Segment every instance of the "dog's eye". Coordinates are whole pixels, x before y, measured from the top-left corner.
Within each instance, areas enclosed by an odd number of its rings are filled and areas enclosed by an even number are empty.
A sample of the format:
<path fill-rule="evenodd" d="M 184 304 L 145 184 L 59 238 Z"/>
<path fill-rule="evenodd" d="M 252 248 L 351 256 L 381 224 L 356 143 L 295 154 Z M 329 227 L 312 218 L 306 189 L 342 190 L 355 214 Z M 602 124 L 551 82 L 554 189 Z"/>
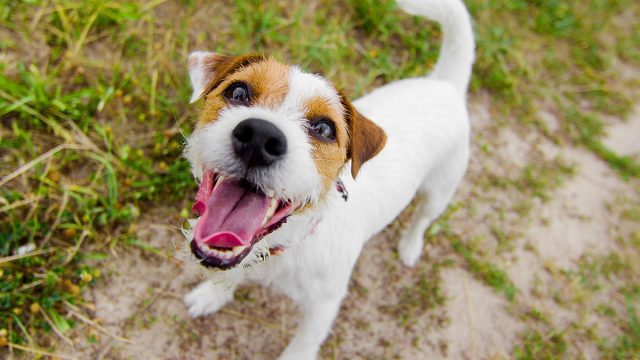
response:
<path fill-rule="evenodd" d="M 310 125 L 310 131 L 317 137 L 324 141 L 336 141 L 336 131 L 333 122 L 330 120 L 325 118 L 317 121 L 311 124 Z"/>
<path fill-rule="evenodd" d="M 224 92 L 223 96 L 231 103 L 240 105 L 249 103 L 250 98 L 250 93 L 248 88 L 246 84 L 239 82 L 231 84 Z"/>

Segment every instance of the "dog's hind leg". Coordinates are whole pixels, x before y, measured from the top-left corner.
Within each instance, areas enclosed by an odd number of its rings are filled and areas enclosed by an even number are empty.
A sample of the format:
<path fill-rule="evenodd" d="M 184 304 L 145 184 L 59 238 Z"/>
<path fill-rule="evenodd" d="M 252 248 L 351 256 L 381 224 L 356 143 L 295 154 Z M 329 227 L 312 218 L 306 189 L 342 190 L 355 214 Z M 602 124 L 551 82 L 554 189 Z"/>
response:
<path fill-rule="evenodd" d="M 229 286 L 225 283 L 217 284 L 210 280 L 206 280 L 199 285 L 184 297 L 184 301 L 188 307 L 188 311 L 191 316 L 194 317 L 202 316 L 214 313 L 233 299 L 233 295 L 237 285 L 233 285 Z"/>
<path fill-rule="evenodd" d="M 416 196 L 417 200 L 417 206 L 413 213 L 409 225 L 401 239 L 398 246 L 398 250 L 401 261 L 407 266 L 411 267 L 415 265 L 422 252 L 424 241 L 424 234 L 429 225 L 433 221 L 434 217 L 430 216 L 433 212 L 429 205 L 429 196 L 423 192 L 419 192 Z"/>
<path fill-rule="evenodd" d="M 468 148 L 465 146 L 454 151 L 454 155 L 447 157 L 447 161 L 433 170 L 431 175 L 426 178 L 416 196 L 418 204 L 413 214 L 409 225 L 399 243 L 398 251 L 400 258 L 405 265 L 413 267 L 419 259 L 423 249 L 424 241 L 424 234 L 430 224 L 440 216 L 445 211 L 455 192 L 466 170 L 468 158 Z"/>
<path fill-rule="evenodd" d="M 412 267 L 416 264 L 422 253 L 424 242 L 424 236 L 425 232 L 431 223 L 440 216 L 440 215 L 446 208 L 454 192 L 453 190 L 445 194 L 438 194 L 431 192 L 428 195 L 423 192 L 416 195 L 418 203 L 416 208 L 412 215 L 412 219 L 405 233 L 399 243 L 398 250 L 401 261 L 407 266 Z"/>

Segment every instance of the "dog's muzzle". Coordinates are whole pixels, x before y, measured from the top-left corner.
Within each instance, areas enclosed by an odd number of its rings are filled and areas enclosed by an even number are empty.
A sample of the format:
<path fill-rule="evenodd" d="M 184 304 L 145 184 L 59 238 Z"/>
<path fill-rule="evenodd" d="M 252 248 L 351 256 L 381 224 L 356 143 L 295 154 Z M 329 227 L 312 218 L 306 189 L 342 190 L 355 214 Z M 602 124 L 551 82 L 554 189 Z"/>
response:
<path fill-rule="evenodd" d="M 227 268 L 235 266 L 250 252 L 253 245 L 263 237 L 281 226 L 295 208 L 288 200 L 276 198 L 273 189 L 265 190 L 241 176 L 220 174 L 206 168 L 193 208 L 200 218 L 194 230 L 194 238 L 191 245 L 194 255 L 201 260 L 203 265 L 221 268 Z M 231 133 L 232 147 L 239 163 L 243 163 L 246 172 L 271 167 L 284 157 L 287 151 L 287 137 L 275 124 L 265 120 L 254 118 L 249 118 L 238 123 Z"/>

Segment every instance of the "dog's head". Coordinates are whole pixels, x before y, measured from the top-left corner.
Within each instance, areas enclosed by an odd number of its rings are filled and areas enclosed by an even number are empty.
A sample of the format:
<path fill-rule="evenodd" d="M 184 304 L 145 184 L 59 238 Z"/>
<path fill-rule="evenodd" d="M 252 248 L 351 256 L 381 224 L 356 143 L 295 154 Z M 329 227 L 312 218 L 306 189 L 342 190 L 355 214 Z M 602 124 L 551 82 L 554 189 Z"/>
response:
<path fill-rule="evenodd" d="M 264 56 L 227 56 L 206 52 L 194 52 L 189 57 L 189 74 L 193 88 L 192 103 L 203 98 L 203 108 L 192 136 L 188 139 L 186 155 L 192 165 L 193 174 L 201 182 L 193 209 L 200 217 L 195 227 L 190 249 L 203 265 L 224 269 L 236 266 L 251 252 L 254 245 L 264 236 L 278 229 L 289 216 L 309 211 L 322 202 L 335 183 L 342 168 L 351 160 L 351 174 L 355 178 L 363 164 L 377 154 L 385 144 L 386 136 L 382 129 L 356 111 L 348 99 L 321 77 L 301 71 L 298 67 L 285 65 Z"/>

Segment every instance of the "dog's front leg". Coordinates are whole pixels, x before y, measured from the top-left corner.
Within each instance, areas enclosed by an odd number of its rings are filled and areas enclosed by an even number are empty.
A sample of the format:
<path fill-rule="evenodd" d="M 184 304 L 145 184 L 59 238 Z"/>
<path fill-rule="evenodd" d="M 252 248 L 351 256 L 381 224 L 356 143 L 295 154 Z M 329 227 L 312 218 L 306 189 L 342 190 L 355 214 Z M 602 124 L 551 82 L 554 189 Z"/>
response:
<path fill-rule="evenodd" d="M 211 314 L 217 311 L 223 306 L 232 300 L 237 284 L 231 285 L 224 283 L 215 283 L 211 280 L 206 280 L 190 292 L 184 297 L 184 301 L 189 309 L 189 313 L 192 317 L 196 317 Z"/>
<path fill-rule="evenodd" d="M 318 300 L 310 300 L 302 306 L 303 316 L 295 336 L 281 355 L 279 360 L 300 360 L 315 359 L 322 343 L 329 333 L 332 324 L 339 310 L 343 296 L 333 298 Z"/>

